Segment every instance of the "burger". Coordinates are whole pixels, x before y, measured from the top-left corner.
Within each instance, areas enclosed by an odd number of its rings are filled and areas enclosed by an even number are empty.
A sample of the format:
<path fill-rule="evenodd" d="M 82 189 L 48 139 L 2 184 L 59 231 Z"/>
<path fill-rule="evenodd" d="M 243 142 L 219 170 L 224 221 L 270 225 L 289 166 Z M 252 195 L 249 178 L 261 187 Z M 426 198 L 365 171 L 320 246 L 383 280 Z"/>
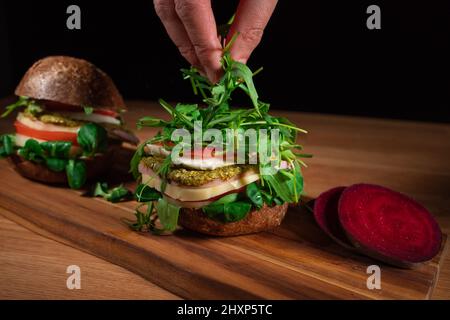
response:
<path fill-rule="evenodd" d="M 116 149 L 124 142 L 137 145 L 138 140 L 124 125 L 121 115 L 125 108 L 125 104 L 118 90 L 109 76 L 88 61 L 66 56 L 51 56 L 38 61 L 26 72 L 15 91 L 19 99 L 8 107 L 1 117 L 5 117 L 18 109 L 16 120 L 14 123 L 15 133 L 2 136 L 0 142 L 0 156 L 7 157 L 18 172 L 25 177 L 41 182 L 53 184 L 66 184 L 75 189 L 82 188 L 87 179 L 91 179 L 107 170 Z"/>
<path fill-rule="evenodd" d="M 225 53 L 222 62 L 224 73 L 219 83 L 212 84 L 194 68 L 183 70 L 184 78 L 190 80 L 196 94 L 201 94 L 206 107 L 195 104 L 178 104 L 174 106 L 160 99 L 160 104 L 169 113 L 169 120 L 159 119 L 152 116 L 143 117 L 138 122 L 138 128 L 145 127 L 159 128 L 157 134 L 140 145 L 131 162 L 131 170 L 139 183 L 135 193 L 137 201 L 141 202 L 136 212 L 137 222 L 132 226 L 140 230 L 144 228 L 159 233 L 174 232 L 179 226 L 201 233 L 217 236 L 234 236 L 272 229 L 280 225 L 290 204 L 298 203 L 303 190 L 303 179 L 301 168 L 304 164 L 301 158 L 310 156 L 301 152 L 301 146 L 296 142 L 298 133 L 305 132 L 287 119 L 269 115 L 269 104 L 260 101 L 253 82 L 253 73 L 246 65 L 231 59 L 229 53 Z M 235 91 L 241 91 L 250 98 L 253 108 L 239 109 L 231 107 L 231 99 Z"/>

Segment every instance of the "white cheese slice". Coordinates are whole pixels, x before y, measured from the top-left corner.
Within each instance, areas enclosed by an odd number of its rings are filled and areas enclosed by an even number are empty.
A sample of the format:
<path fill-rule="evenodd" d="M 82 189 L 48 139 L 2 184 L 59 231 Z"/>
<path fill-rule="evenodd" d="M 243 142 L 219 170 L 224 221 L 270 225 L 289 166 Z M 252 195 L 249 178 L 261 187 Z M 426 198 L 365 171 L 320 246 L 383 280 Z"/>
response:
<path fill-rule="evenodd" d="M 121 121 L 119 119 L 109 116 L 95 113 L 87 114 L 83 112 L 77 113 L 79 112 L 71 112 L 69 113 L 61 113 L 65 116 L 71 119 L 84 121 L 91 122 L 117 125 L 119 126 L 121 125 Z"/>
<path fill-rule="evenodd" d="M 164 194 L 174 199 L 182 201 L 201 201 L 206 200 L 243 187 L 260 179 L 259 174 L 252 171 L 237 178 L 224 181 L 220 184 L 214 186 L 202 188 L 200 187 L 183 187 L 173 184 L 167 183 Z M 161 178 L 151 170 L 145 170 L 146 172 L 142 174 L 142 183 L 147 185 L 161 192 Z"/>

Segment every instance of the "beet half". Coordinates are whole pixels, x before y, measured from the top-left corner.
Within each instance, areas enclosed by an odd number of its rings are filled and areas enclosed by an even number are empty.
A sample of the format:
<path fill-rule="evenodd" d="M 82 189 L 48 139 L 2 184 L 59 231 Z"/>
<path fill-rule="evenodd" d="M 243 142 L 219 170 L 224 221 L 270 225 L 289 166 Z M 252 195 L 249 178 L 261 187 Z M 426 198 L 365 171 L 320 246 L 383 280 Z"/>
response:
<path fill-rule="evenodd" d="M 369 256 L 388 263 L 402 267 L 413 267 L 417 264 L 432 259 L 440 250 L 442 239 L 442 233 L 435 219 L 422 205 L 402 194 L 380 186 L 365 184 L 357 184 L 347 188 L 343 191 L 338 204 L 339 221 L 348 238 L 359 251 Z"/>
<path fill-rule="evenodd" d="M 314 218 L 319 226 L 329 237 L 342 246 L 348 249 L 355 249 L 351 242 L 348 239 L 345 232 L 342 228 L 340 224 L 338 212 L 338 205 L 340 197 L 346 187 L 335 187 L 319 195 L 319 196 L 314 203 Z"/>

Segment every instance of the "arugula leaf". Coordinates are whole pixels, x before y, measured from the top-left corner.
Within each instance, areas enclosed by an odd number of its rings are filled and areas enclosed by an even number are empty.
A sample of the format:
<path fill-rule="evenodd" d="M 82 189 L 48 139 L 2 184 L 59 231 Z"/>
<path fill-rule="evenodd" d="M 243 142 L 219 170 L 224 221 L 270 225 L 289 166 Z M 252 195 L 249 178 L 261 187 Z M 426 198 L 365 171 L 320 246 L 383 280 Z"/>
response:
<path fill-rule="evenodd" d="M 224 46 L 227 36 L 230 30 L 230 29 L 235 17 L 235 15 L 233 15 L 226 24 L 220 25 L 217 28 L 217 35 L 221 37 L 223 40 L 223 46 Z"/>
<path fill-rule="evenodd" d="M 142 129 L 144 127 L 163 127 L 169 124 L 165 121 L 160 119 L 149 116 L 147 116 L 139 119 L 137 123 L 137 127 L 138 129 Z"/>
<path fill-rule="evenodd" d="M 164 198 L 160 198 L 157 203 L 157 214 L 160 221 L 165 231 L 174 231 L 177 227 L 180 208 L 179 206 L 176 206 L 170 203 Z"/>
<path fill-rule="evenodd" d="M 160 187 L 161 192 L 164 192 L 167 184 L 167 176 L 169 171 L 172 164 L 171 154 L 170 156 L 166 157 L 160 166 L 160 167 L 156 173 L 161 177 L 162 177 L 161 188 Z"/>
<path fill-rule="evenodd" d="M 258 94 L 254 85 L 253 80 L 253 75 L 252 71 L 248 68 L 248 66 L 240 62 L 236 61 L 232 61 L 231 66 L 232 64 L 232 72 L 236 77 L 240 78 L 246 83 L 248 91 L 248 95 L 249 95 L 252 101 L 253 105 L 257 111 L 260 116 L 261 114 L 259 109 Z M 227 56 L 227 54 L 226 53 L 225 58 L 232 59 Z"/>
<path fill-rule="evenodd" d="M 68 181 L 69 186 L 73 189 L 80 189 L 85 183 L 87 178 L 86 173 L 86 165 L 84 161 L 80 160 L 70 159 L 67 164 L 66 167 L 66 173 Z"/>
<path fill-rule="evenodd" d="M 113 203 L 119 202 L 121 201 L 130 199 L 132 194 L 131 193 L 127 188 L 123 187 L 123 185 L 118 185 L 120 186 L 110 189 L 108 189 L 108 185 L 106 182 L 100 183 L 102 182 L 97 182 L 94 189 L 93 194 L 94 197 L 101 196 L 106 200 Z"/>
<path fill-rule="evenodd" d="M 147 203 L 143 203 L 138 206 L 135 211 L 135 213 L 136 221 L 132 223 L 130 221 L 128 224 L 130 228 L 136 231 L 141 231 L 139 232 L 148 231 L 154 229 L 154 223 L 152 219 L 153 212 L 154 210 L 154 206 L 153 202 L 149 202 Z M 141 207 L 144 207 L 142 206 L 147 206 L 147 210 L 145 212 L 141 211 Z"/>
<path fill-rule="evenodd" d="M 6 106 L 6 110 L 0 117 L 2 118 L 6 117 L 17 109 L 23 107 L 27 107 L 30 102 L 29 98 L 24 96 L 21 96 L 16 102 L 10 105 Z"/>
<path fill-rule="evenodd" d="M 135 192 L 135 197 L 138 202 L 146 202 L 159 200 L 160 197 L 161 199 L 161 193 L 156 190 L 156 189 L 152 188 L 145 184 L 139 184 Z"/>
<path fill-rule="evenodd" d="M 78 133 L 77 140 L 79 144 L 83 150 L 83 154 L 88 157 L 93 156 L 97 153 L 105 151 L 107 147 L 107 133 L 105 129 L 101 126 L 97 124 L 93 123 L 87 123 L 81 127 Z"/>
<path fill-rule="evenodd" d="M 297 203 L 299 199 L 301 193 L 303 189 L 303 178 L 299 170 L 298 164 L 297 166 L 293 171 L 284 169 L 280 170 L 274 175 L 261 175 L 261 177 L 273 192 L 275 194 L 284 202 L 293 203 Z"/>
<path fill-rule="evenodd" d="M 159 102 L 167 112 L 177 120 L 183 125 L 189 128 L 193 129 L 194 127 L 193 123 L 181 112 L 174 108 L 168 103 L 162 99 L 159 99 Z"/>
<path fill-rule="evenodd" d="M 147 143 L 141 143 L 137 148 L 130 162 L 130 171 L 128 172 L 131 172 L 134 178 L 134 179 L 138 179 L 139 175 L 140 177 L 139 168 L 139 164 L 141 160 L 145 155 L 144 150 L 144 148 Z"/>

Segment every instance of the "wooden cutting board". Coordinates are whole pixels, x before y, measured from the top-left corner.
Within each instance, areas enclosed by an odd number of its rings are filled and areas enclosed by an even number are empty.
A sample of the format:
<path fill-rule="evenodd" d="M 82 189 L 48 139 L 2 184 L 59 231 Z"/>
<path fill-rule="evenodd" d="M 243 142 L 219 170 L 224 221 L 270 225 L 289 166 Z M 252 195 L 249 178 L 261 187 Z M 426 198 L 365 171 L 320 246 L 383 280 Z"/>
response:
<path fill-rule="evenodd" d="M 197 299 L 257 299 L 261 298 L 280 299 L 426 299 L 430 297 L 439 275 L 439 265 L 445 250 L 446 236 L 441 253 L 433 260 L 414 270 L 405 270 L 385 265 L 374 260 L 346 251 L 329 240 L 315 224 L 311 214 L 299 207 L 291 207 L 281 227 L 273 231 L 252 235 L 228 238 L 207 237 L 181 229 L 172 236 L 158 236 L 133 232 L 122 220 L 133 219 L 135 202 L 112 204 L 100 199 L 84 198 L 81 192 L 31 182 L 15 173 L 3 159 L 0 163 L 0 213 L 36 232 L 91 253 L 130 270 L 160 286 L 184 298 Z M 381 290 L 367 288 L 367 267 L 374 264 L 381 267 Z M 124 150 L 121 161 L 116 162 L 118 172 L 128 160 L 129 152 Z M 115 178 L 123 181 L 125 172 Z M 134 187 L 132 181 L 127 186 Z"/>

